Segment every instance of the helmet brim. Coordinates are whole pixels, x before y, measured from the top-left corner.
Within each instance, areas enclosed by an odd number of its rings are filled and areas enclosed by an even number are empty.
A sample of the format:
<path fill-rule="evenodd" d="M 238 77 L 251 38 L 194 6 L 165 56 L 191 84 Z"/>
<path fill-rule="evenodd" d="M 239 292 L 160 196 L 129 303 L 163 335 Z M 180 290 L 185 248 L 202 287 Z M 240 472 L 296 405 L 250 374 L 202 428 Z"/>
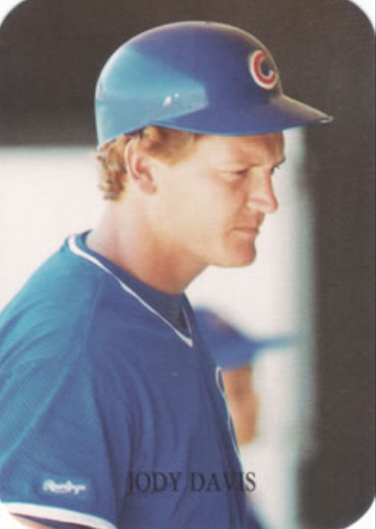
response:
<path fill-rule="evenodd" d="M 272 99 L 267 103 L 257 105 L 254 101 L 250 102 L 248 109 L 244 104 L 241 108 L 224 108 L 219 112 L 213 112 L 213 108 L 210 106 L 183 116 L 162 120 L 156 120 L 153 125 L 208 135 L 238 136 L 255 135 L 264 135 L 270 133 L 278 132 L 294 128 L 313 124 L 328 123 L 332 121 L 332 117 L 312 107 L 302 103 L 285 95 L 281 95 Z"/>

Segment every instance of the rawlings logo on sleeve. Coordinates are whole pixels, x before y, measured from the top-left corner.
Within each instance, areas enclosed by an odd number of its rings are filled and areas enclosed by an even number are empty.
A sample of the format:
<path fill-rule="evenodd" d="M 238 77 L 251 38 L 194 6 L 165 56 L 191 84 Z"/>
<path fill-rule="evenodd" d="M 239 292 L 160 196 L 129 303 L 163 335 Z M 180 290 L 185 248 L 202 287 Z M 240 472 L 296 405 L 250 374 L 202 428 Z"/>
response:
<path fill-rule="evenodd" d="M 87 486 L 84 484 L 76 484 L 69 480 L 64 483 L 58 483 L 52 479 L 48 479 L 43 482 L 43 491 L 49 493 L 61 495 L 73 495 L 77 496 L 81 495 L 87 491 Z"/>

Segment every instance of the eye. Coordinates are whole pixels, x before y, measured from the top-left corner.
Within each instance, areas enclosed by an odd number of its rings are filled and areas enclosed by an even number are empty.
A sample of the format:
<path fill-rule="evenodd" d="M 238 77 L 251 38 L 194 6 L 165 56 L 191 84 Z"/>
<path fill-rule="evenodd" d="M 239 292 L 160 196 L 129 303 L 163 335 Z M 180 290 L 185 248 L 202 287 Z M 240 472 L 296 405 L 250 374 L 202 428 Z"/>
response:
<path fill-rule="evenodd" d="M 249 170 L 247 169 L 242 169 L 244 170 L 235 171 L 233 174 L 237 176 L 237 177 L 241 177 L 246 176 Z"/>
<path fill-rule="evenodd" d="M 221 174 L 226 178 L 235 179 L 244 177 L 247 175 L 248 171 L 248 169 L 241 169 L 243 170 L 229 171 L 225 171 Z"/>
<path fill-rule="evenodd" d="M 286 157 L 282 158 L 278 164 L 272 168 L 271 175 L 274 175 L 276 171 L 280 170 L 283 164 L 286 162 Z"/>
<path fill-rule="evenodd" d="M 272 176 L 276 174 L 275 173 L 281 169 L 281 165 L 276 165 L 278 166 L 273 167 L 271 171 L 271 174 Z"/>

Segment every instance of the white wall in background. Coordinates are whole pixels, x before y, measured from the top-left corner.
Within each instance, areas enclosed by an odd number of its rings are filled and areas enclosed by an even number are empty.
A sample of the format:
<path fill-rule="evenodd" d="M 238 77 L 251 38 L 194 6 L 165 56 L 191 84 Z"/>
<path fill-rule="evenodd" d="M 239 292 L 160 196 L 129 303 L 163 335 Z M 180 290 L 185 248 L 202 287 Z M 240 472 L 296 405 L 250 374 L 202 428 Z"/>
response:
<path fill-rule="evenodd" d="M 2 148 L 0 152 L 0 309 L 14 294 L 38 265 L 61 245 L 67 235 L 79 231 L 83 231 L 93 226 L 103 206 L 103 201 L 96 187 L 96 169 L 93 151 L 88 148 L 46 148 L 42 149 L 32 148 Z"/>

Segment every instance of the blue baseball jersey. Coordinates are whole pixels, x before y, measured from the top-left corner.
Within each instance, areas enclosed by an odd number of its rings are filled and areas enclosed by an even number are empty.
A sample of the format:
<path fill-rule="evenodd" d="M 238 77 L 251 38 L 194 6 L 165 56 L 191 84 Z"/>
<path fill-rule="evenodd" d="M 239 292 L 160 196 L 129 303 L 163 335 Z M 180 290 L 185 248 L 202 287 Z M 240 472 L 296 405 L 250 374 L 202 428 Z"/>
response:
<path fill-rule="evenodd" d="M 11 513 L 32 518 L 52 527 L 90 527 L 102 529 L 242 529 L 247 526 L 246 491 L 252 480 L 241 468 L 218 369 L 200 338 L 191 308 L 185 295 L 175 296 L 163 293 L 149 287 L 86 247 L 84 235 L 71 237 L 32 277 L 0 316 L 0 497 Z"/>

